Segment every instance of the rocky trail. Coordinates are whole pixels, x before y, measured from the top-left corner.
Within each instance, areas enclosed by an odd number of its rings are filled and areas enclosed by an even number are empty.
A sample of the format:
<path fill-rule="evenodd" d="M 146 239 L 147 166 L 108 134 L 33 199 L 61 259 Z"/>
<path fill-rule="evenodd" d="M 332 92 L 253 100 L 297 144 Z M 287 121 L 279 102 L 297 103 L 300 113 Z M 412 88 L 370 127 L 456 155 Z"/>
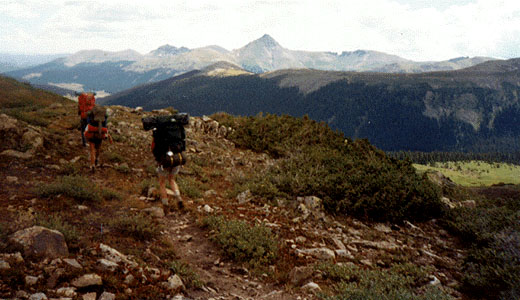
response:
<path fill-rule="evenodd" d="M 80 144 L 79 132 L 75 128 L 74 107 L 70 105 L 54 107 L 63 113 L 45 129 L 17 124 L 14 120 L 4 115 L 0 127 L 4 135 L 12 137 L 12 149 L 1 148 L 0 216 L 3 242 L 0 248 L 0 299 L 161 299 L 163 294 L 168 299 L 320 299 L 319 294 L 331 292 L 330 283 L 315 266 L 327 262 L 355 265 L 365 269 L 386 268 L 394 262 L 411 258 L 415 264 L 430 267 L 427 284 L 441 287 L 457 298 L 463 297 L 456 289 L 460 278 L 458 270 L 464 256 L 456 241 L 434 221 L 422 224 L 405 223 L 401 225 L 365 223 L 347 216 L 336 217 L 325 214 L 320 207 L 320 199 L 310 195 L 289 203 L 264 203 L 247 193 L 230 196 L 235 181 L 274 163 L 268 155 L 237 148 L 225 137 L 230 129 L 209 118 L 193 118 L 187 130 L 187 153 L 189 161 L 178 176 L 186 207 L 182 210 L 165 210 L 156 198 L 154 163 L 149 149 L 151 134 L 142 130 L 141 118 L 146 115 L 168 113 L 164 111 L 149 113 L 116 105 L 110 108 L 109 128 L 116 142 L 103 144 L 102 166 L 93 173 L 88 173 L 88 152 Z M 264 224 L 276 234 L 280 242 L 280 262 L 269 266 L 268 271 L 258 273 L 233 260 L 211 239 L 213 232 L 201 225 L 204 218 L 211 215 L 221 215 L 255 224 Z M 35 190 L 70 174 L 86 177 L 101 190 L 112 191 L 120 196 L 107 197 L 99 203 L 77 202 L 64 195 L 41 197 Z M 122 233 L 113 222 L 128 219 L 138 213 L 149 214 L 162 230 L 155 237 L 136 239 Z M 72 243 L 67 246 L 61 233 L 34 226 L 43 224 L 39 219 L 59 215 L 64 232 L 75 226 L 76 234 Z M 33 144 L 20 148 L 16 142 L 29 131 L 34 131 L 29 139 Z"/>

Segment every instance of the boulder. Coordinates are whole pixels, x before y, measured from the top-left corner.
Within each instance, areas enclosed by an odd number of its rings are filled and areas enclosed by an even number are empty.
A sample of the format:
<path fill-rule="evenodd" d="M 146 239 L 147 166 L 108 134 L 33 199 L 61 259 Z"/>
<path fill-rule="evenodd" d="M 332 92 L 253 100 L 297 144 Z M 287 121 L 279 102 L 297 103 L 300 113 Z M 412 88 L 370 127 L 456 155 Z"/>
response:
<path fill-rule="evenodd" d="M 43 293 L 37 293 L 33 294 L 27 299 L 32 300 L 46 300 L 48 299 L 46 295 Z"/>
<path fill-rule="evenodd" d="M 310 292 L 317 292 L 321 291 L 321 289 L 318 284 L 317 284 L 313 282 L 310 282 L 308 283 L 302 287 L 302 290 Z"/>
<path fill-rule="evenodd" d="M 97 285 L 102 285 L 102 279 L 99 275 L 95 274 L 87 274 L 75 279 L 70 283 L 75 287 L 80 288 Z"/>
<path fill-rule="evenodd" d="M 176 274 L 169 277 L 167 282 L 164 282 L 163 285 L 166 289 L 173 291 L 182 290 L 186 289 L 185 288 L 180 277 Z"/>
<path fill-rule="evenodd" d="M 301 284 L 312 276 L 314 269 L 311 267 L 304 266 L 302 267 L 295 267 L 290 271 L 289 275 L 289 279 L 290 283 L 296 286 Z"/>
<path fill-rule="evenodd" d="M 66 256 L 69 254 L 67 245 L 62 233 L 58 231 L 49 229 L 41 226 L 33 226 L 16 232 L 10 237 L 10 241 L 23 247 L 25 256 L 32 256 L 50 258 L 54 258 Z"/>
<path fill-rule="evenodd" d="M 143 211 L 147 213 L 153 217 L 158 218 L 163 218 L 165 215 L 163 208 L 155 206 L 147 208 L 146 207 Z"/>
<path fill-rule="evenodd" d="M 251 201 L 253 198 L 252 194 L 250 190 L 247 190 L 243 192 L 239 194 L 238 194 L 236 198 L 237 198 L 239 204 L 244 204 Z"/>
<path fill-rule="evenodd" d="M 99 298 L 98 300 L 115 300 L 116 297 L 115 294 L 107 292 L 103 292 Z"/>
<path fill-rule="evenodd" d="M 310 249 L 302 249 L 304 250 L 297 249 L 296 252 L 298 254 L 308 255 L 320 260 L 334 260 L 335 258 L 335 253 L 331 249 L 325 248 L 312 248 Z"/>

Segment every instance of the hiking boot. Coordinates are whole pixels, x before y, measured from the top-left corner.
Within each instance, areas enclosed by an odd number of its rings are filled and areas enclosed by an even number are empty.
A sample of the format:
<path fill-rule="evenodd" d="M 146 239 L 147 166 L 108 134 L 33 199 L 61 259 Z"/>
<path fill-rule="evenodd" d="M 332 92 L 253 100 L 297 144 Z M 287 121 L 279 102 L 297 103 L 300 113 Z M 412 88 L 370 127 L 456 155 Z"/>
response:
<path fill-rule="evenodd" d="M 100 166 L 98 158 L 96 158 L 95 161 L 95 166 L 98 167 Z"/>
<path fill-rule="evenodd" d="M 95 166 L 90 166 L 90 171 L 91 173 L 95 173 L 96 169 Z"/>
<path fill-rule="evenodd" d="M 180 199 L 177 203 L 178 208 L 179 210 L 183 210 L 184 208 L 184 202 L 181 200 Z"/>

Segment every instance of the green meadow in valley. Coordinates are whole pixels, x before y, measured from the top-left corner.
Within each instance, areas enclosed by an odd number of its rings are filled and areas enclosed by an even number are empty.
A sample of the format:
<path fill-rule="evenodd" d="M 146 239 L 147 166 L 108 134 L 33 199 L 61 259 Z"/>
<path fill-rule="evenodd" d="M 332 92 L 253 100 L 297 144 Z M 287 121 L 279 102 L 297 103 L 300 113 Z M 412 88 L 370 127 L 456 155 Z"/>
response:
<path fill-rule="evenodd" d="M 456 183 L 463 186 L 486 186 L 503 183 L 508 184 L 520 184 L 520 166 L 511 164 L 499 163 L 490 163 L 479 161 L 472 161 L 468 162 L 456 162 L 436 163 L 429 165 L 414 164 L 414 167 L 420 172 L 424 172 L 428 170 L 432 170 L 439 171 Z"/>

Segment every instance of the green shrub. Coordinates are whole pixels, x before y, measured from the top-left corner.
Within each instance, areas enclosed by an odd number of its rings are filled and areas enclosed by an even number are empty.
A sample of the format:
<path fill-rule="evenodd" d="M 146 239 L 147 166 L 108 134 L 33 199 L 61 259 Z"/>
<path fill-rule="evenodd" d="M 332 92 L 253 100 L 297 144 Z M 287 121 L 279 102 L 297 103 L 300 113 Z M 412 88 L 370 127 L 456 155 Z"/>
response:
<path fill-rule="evenodd" d="M 279 197 L 286 198 L 314 195 L 323 199 L 325 209 L 331 213 L 353 215 L 379 221 L 387 221 L 398 222 L 404 220 L 422 221 L 431 218 L 440 216 L 442 212 L 439 189 L 424 176 L 419 176 L 410 161 L 400 161 L 387 156 L 364 140 L 350 141 L 324 124 L 313 121 L 307 118 L 294 118 L 287 116 L 261 115 L 245 118 L 234 118 L 224 114 L 214 116 L 224 124 L 236 129 L 229 137 L 239 146 L 268 153 L 275 157 L 280 158 L 279 162 L 250 180 L 246 187 L 253 193 L 269 200 Z"/>
<path fill-rule="evenodd" d="M 110 189 L 104 189 L 101 191 L 102 197 L 103 199 L 108 200 L 116 200 L 121 201 L 123 198 L 123 196 L 117 191 Z"/>
<path fill-rule="evenodd" d="M 219 244 L 227 255 L 232 259 L 239 262 L 244 262 L 254 268 L 264 268 L 266 265 L 274 263 L 278 256 L 279 245 L 277 236 L 268 228 L 262 225 L 251 226 L 244 221 L 234 220 L 229 220 L 221 216 L 209 216 L 202 221 L 204 225 L 215 231 L 212 240 Z"/>
<path fill-rule="evenodd" d="M 119 165 L 115 167 L 116 171 L 117 171 L 124 174 L 129 174 L 131 171 L 130 166 L 129 168 L 128 164 L 122 164 L 120 165 Z"/>
<path fill-rule="evenodd" d="M 128 235 L 134 238 L 134 239 L 143 241 L 150 240 L 158 236 L 163 228 L 160 224 L 156 222 L 148 215 L 140 213 L 135 214 L 126 214 L 110 219 L 108 225 L 124 234 Z"/>
<path fill-rule="evenodd" d="M 178 176 L 177 181 L 180 191 L 182 195 L 185 195 L 190 198 L 201 198 L 203 195 L 203 191 L 208 189 L 207 185 L 200 182 L 195 179 L 188 177 L 179 177 Z"/>
<path fill-rule="evenodd" d="M 75 226 L 62 219 L 62 217 L 58 214 L 54 214 L 48 215 L 38 214 L 35 220 L 36 225 L 42 226 L 51 229 L 56 230 L 62 233 L 64 237 L 66 242 L 69 246 L 72 244 L 77 244 L 79 240 L 80 234 Z"/>
<path fill-rule="evenodd" d="M 428 287 L 424 288 L 423 285 L 428 282 L 427 275 L 428 271 L 410 264 L 402 265 L 395 265 L 388 269 L 378 269 L 372 270 L 362 269 L 354 265 L 346 265 L 342 266 L 329 264 L 318 265 L 325 278 L 334 282 L 334 290 L 336 295 L 332 296 L 322 296 L 326 299 L 336 299 L 377 300 L 381 299 L 396 300 L 408 299 L 413 300 L 417 299 L 424 300 L 443 300 L 454 299 L 449 295 L 435 287 Z"/>
<path fill-rule="evenodd" d="M 125 161 L 125 159 L 120 153 L 116 152 L 111 152 L 107 154 L 106 153 L 107 161 L 108 161 L 112 163 L 121 163 Z"/>
<path fill-rule="evenodd" d="M 498 198 L 492 194 L 490 199 L 481 199 L 476 208 L 459 208 L 450 211 L 445 220 L 447 228 L 453 233 L 459 236 L 468 248 L 467 256 L 463 265 L 463 290 L 468 294 L 489 299 L 514 299 L 516 295 L 520 294 L 520 240 L 520 212 L 518 208 L 520 201 L 517 197 L 512 197 L 506 201 Z"/>
<path fill-rule="evenodd" d="M 62 165 L 61 169 L 59 170 L 59 174 L 64 175 L 78 175 L 80 172 L 79 166 L 77 164 L 71 163 L 70 162 Z"/>
<path fill-rule="evenodd" d="M 200 279 L 199 275 L 193 271 L 193 270 L 189 265 L 179 261 L 171 261 L 168 265 L 170 269 L 175 274 L 179 275 L 183 279 L 183 283 L 185 284 L 187 288 L 201 288 L 203 285 L 203 283 Z"/>
<path fill-rule="evenodd" d="M 97 186 L 87 178 L 79 175 L 75 175 L 73 176 L 67 176 L 59 177 L 55 182 L 39 186 L 36 190 L 37 195 L 43 198 L 47 198 L 61 194 L 72 198 L 81 203 L 87 202 L 90 203 L 101 203 L 101 197 Z"/>

